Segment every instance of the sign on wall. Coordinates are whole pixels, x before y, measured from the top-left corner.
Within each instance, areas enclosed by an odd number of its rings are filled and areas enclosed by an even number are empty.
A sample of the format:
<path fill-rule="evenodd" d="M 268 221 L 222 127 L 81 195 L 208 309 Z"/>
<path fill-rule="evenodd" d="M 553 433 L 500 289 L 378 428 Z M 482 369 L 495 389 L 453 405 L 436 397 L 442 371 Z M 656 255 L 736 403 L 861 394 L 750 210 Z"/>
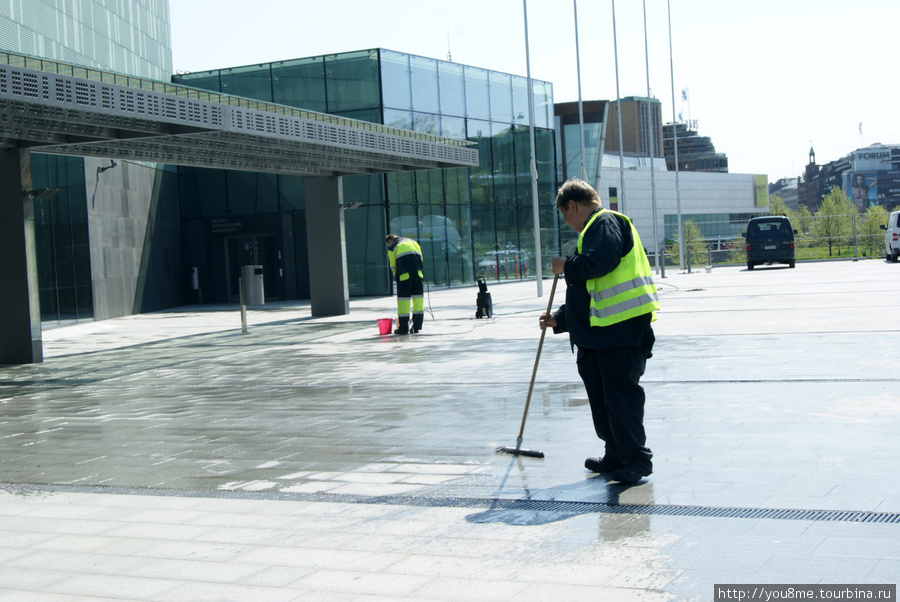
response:
<path fill-rule="evenodd" d="M 754 175 L 755 187 L 755 207 L 767 207 L 769 203 L 768 194 L 768 179 L 766 175 Z"/>
<path fill-rule="evenodd" d="M 857 150 L 852 153 L 852 171 L 855 172 L 890 170 L 892 165 L 891 157 L 892 153 L 890 148 L 882 148 L 880 149 L 865 149 Z"/>

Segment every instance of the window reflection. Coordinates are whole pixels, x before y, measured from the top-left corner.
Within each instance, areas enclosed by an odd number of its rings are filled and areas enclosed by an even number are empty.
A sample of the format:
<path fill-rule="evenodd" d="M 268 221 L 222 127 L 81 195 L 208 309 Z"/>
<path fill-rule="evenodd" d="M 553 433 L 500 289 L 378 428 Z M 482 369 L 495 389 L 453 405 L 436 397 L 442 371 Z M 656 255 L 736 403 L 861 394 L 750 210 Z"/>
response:
<path fill-rule="evenodd" d="M 221 70 L 220 75 L 221 92 L 236 96 L 268 101 L 272 101 L 272 90 L 269 66 L 253 65 Z"/>
<path fill-rule="evenodd" d="M 513 121 L 518 124 L 529 125 L 529 112 L 527 88 L 528 79 L 519 77 L 512 77 Z M 537 123 L 537 118 L 535 115 L 535 123 Z"/>
<path fill-rule="evenodd" d="M 466 138 L 465 123 L 465 119 L 461 117 L 451 117 L 445 115 L 441 117 L 441 127 L 440 136 L 463 140 Z"/>
<path fill-rule="evenodd" d="M 412 106 L 412 101 L 410 81 L 409 55 L 386 50 L 381 50 L 381 75 L 384 83 L 382 91 L 384 107 L 411 110 Z"/>
<path fill-rule="evenodd" d="M 380 103 L 377 51 L 372 50 L 338 55 L 325 56 L 325 79 L 327 103 L 327 113 L 337 113 L 378 107 Z"/>
<path fill-rule="evenodd" d="M 466 116 L 473 119 L 486 120 L 490 119 L 491 115 L 490 108 L 490 97 L 488 79 L 488 70 L 466 66 L 464 70 L 465 76 L 466 112 Z"/>
<path fill-rule="evenodd" d="M 450 115 L 464 118 L 466 114 L 465 101 L 465 82 L 462 65 L 452 63 L 442 62 L 438 65 L 439 76 L 440 110 L 444 116 Z"/>
<path fill-rule="evenodd" d="M 534 95 L 535 127 L 548 129 L 552 127 L 553 113 L 553 104 L 552 83 L 532 80 Z"/>
<path fill-rule="evenodd" d="M 439 115 L 435 114 L 421 113 L 413 113 L 413 125 L 412 130 L 421 133 L 440 135 L 441 128 Z"/>
<path fill-rule="evenodd" d="M 420 112 L 436 113 L 440 111 L 438 88 L 437 60 L 414 56 L 410 59 L 411 86 L 412 92 L 413 109 Z"/>
<path fill-rule="evenodd" d="M 324 57 L 312 57 L 312 58 L 281 62 L 273 64 L 271 72 L 273 78 L 272 85 L 274 102 L 318 112 L 323 112 L 327 111 L 325 92 L 325 80 L 324 76 L 325 68 Z"/>
<path fill-rule="evenodd" d="M 403 111 L 385 108 L 384 111 L 384 125 L 397 128 L 409 130 L 413 130 L 413 115 L 411 111 Z"/>
<path fill-rule="evenodd" d="M 511 75 L 507 74 L 495 72 L 490 72 L 489 76 L 490 92 L 490 105 L 491 113 L 490 117 L 494 122 L 513 123 Z"/>

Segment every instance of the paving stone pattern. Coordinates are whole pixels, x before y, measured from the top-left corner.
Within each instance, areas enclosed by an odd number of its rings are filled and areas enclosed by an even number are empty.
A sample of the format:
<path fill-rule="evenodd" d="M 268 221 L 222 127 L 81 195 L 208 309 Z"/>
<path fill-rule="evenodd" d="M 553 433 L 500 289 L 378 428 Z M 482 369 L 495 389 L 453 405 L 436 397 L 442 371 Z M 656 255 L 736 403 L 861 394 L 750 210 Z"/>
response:
<path fill-rule="evenodd" d="M 546 336 L 522 447 L 544 451 L 544 459 L 497 454 L 497 445 L 515 446 L 537 348 L 537 316 L 546 308 L 549 280 L 538 298 L 535 281 L 491 285 L 495 317 L 474 319 L 476 288 L 431 291 L 424 333 L 406 337 L 378 336 L 375 319 L 394 315 L 392 298 L 353 299 L 349 316 L 313 319 L 304 303 L 276 303 L 249 311 L 247 334 L 241 334 L 237 307 L 197 307 L 44 330 L 45 363 L 0 367 L 0 599 L 301 600 L 709 600 L 715 583 L 897 583 L 900 572 L 900 446 L 896 445 L 900 416 L 900 339 L 894 315 L 900 283 L 897 266 L 881 261 L 800 263 L 795 267 L 726 268 L 658 277 L 662 308 L 654 325 L 658 339 L 645 376 L 647 444 L 654 450 L 654 475 L 630 487 L 584 471 L 583 458 L 602 454 L 566 337 Z"/>

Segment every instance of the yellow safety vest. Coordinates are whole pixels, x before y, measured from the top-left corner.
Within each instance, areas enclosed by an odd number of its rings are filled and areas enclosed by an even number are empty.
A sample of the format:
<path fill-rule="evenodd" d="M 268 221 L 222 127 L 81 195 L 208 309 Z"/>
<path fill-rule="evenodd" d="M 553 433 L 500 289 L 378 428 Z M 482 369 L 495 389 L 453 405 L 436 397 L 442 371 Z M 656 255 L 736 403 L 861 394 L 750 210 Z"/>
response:
<path fill-rule="evenodd" d="M 656 288 L 652 278 L 652 272 L 637 231 L 628 217 L 618 212 L 603 209 L 594 214 L 580 234 L 577 243 L 577 249 L 580 255 L 584 235 L 601 213 L 610 212 L 624 219 L 630 228 L 634 243 L 632 248 L 613 271 L 601 277 L 588 280 L 585 285 L 591 298 L 590 326 L 607 326 L 649 313 L 653 314 L 651 321 L 656 319 L 654 312 L 659 309 L 659 305 Z"/>
<path fill-rule="evenodd" d="M 422 269 L 416 270 L 409 270 L 410 265 L 421 266 L 422 256 L 420 245 L 415 240 L 407 238 L 400 238 L 394 247 L 388 250 L 389 264 L 392 271 L 396 276 L 398 259 L 401 264 L 401 269 L 398 280 L 404 281 L 410 278 L 409 271 L 416 271 L 420 278 L 424 278 Z M 408 261 L 403 261 L 405 257 Z"/>

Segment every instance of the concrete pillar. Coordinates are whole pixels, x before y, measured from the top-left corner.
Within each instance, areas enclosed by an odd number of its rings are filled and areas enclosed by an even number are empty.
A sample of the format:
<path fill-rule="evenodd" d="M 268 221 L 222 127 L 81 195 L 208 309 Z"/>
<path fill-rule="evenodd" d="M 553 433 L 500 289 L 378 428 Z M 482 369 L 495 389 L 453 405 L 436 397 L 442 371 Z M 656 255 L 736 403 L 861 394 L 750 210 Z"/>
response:
<path fill-rule="evenodd" d="M 0 346 L 0 364 L 22 364 L 43 362 L 39 294 L 34 229 L 34 200 L 22 192 L 32 189 L 29 151 L 20 149 L 2 149 L 0 153 L 0 259 Z"/>
<path fill-rule="evenodd" d="M 342 180 L 340 176 L 305 179 L 306 213 L 311 309 L 312 316 L 345 315 L 349 313 L 349 294 L 343 202 Z"/>

